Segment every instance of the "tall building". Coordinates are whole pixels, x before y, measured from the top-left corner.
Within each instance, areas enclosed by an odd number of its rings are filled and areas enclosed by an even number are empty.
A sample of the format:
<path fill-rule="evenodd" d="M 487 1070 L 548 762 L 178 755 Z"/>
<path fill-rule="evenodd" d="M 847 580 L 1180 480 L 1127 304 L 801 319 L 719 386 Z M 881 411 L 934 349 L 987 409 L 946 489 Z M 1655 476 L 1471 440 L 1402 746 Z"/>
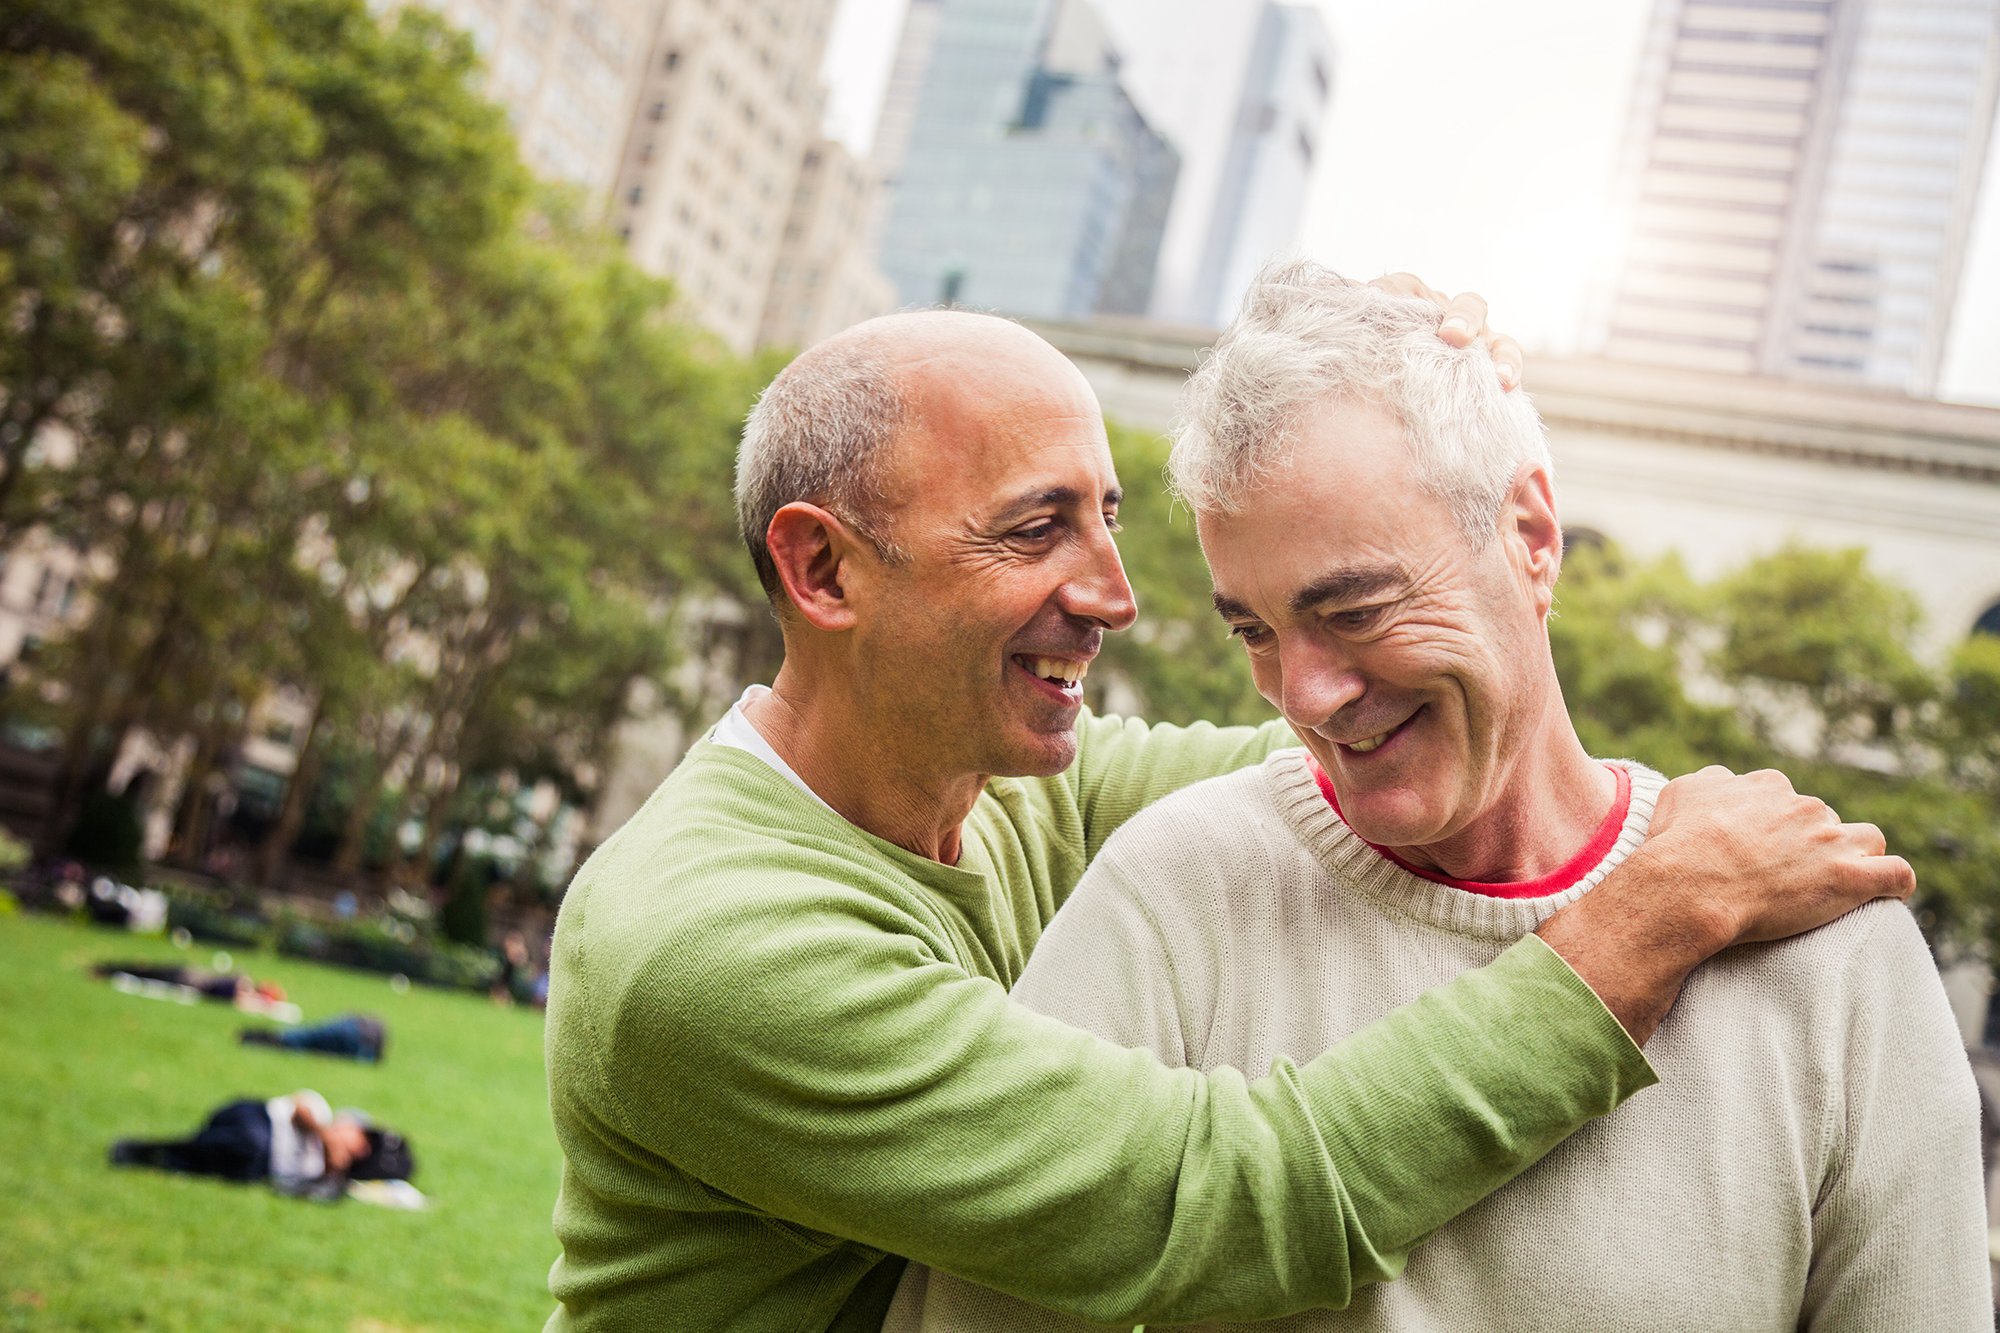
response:
<path fill-rule="evenodd" d="M 824 91 L 817 77 L 836 0 L 371 0 L 379 9 L 424 2 L 470 34 L 487 67 L 487 92 L 508 110 L 527 163 L 538 175 L 579 185 L 622 236 L 639 267 L 675 280 L 684 312 L 744 354 L 773 338 L 790 343 L 804 326 L 794 316 L 807 303 L 817 310 L 805 323 L 818 330 L 837 311 L 863 318 L 895 306 L 879 274 L 834 252 L 867 248 L 861 237 L 876 206 L 868 177 L 817 158 Z M 778 273 L 808 274 L 838 271 L 825 292 L 773 291 Z M 843 193 L 851 214 L 839 218 L 809 207 L 814 193 Z M 781 261 L 781 250 L 803 241 L 812 254 L 799 262 Z M 773 308 L 792 312 L 767 336 L 762 329 Z M 789 221 L 802 202 L 811 214 L 802 235 Z M 812 186 L 800 179 L 808 167 L 816 171 Z"/>
<path fill-rule="evenodd" d="M 1096 312 L 1144 312 L 1179 161 L 1174 148 L 1143 118 L 1120 81 L 1118 55 L 1096 13 L 1084 0 L 922 0 L 914 12 L 935 24 L 902 151 L 880 245 L 880 262 L 906 304 L 951 302 L 1039 317 L 1071 317 Z"/>
<path fill-rule="evenodd" d="M 796 180 L 758 335 L 758 344 L 802 349 L 850 325 L 896 308 L 896 290 L 876 266 L 867 233 L 876 191 L 872 171 L 835 139 L 822 138 L 806 151 Z"/>
<path fill-rule="evenodd" d="M 1658 0 L 1643 55 L 1623 173 L 1632 228 L 1628 252 L 1611 287 L 1603 332 L 1608 353 L 1620 359 L 1888 388 L 1928 397 L 1935 390 L 2000 86 L 2000 0 Z"/>
<path fill-rule="evenodd" d="M 1265 0 L 1219 5 L 1210 0 L 1097 0 L 1122 60 L 1121 75 L 1139 108 L 1181 153 L 1179 179 L 1164 232 L 1149 312 L 1155 319 L 1201 327 L 1222 327 L 1231 319 L 1252 276 L 1266 260 L 1295 246 L 1332 94 L 1333 42 L 1317 9 Z"/>
<path fill-rule="evenodd" d="M 600 207 L 612 188 L 641 79 L 641 63 L 662 0 L 424 0 L 432 8 L 469 34 L 487 66 L 487 94 L 507 110 L 528 166 L 544 178 L 573 183 Z"/>
<path fill-rule="evenodd" d="M 628 134 L 610 217 L 640 267 L 675 279 L 690 314 L 742 353 L 756 347 L 799 173 L 809 148 L 817 142 L 824 94 L 817 75 L 836 0 L 665 0 L 649 38 L 646 71 Z"/>
<path fill-rule="evenodd" d="M 870 231 L 871 238 L 879 246 L 902 171 L 946 0 L 908 0 L 870 151 L 870 162 L 879 185 Z"/>

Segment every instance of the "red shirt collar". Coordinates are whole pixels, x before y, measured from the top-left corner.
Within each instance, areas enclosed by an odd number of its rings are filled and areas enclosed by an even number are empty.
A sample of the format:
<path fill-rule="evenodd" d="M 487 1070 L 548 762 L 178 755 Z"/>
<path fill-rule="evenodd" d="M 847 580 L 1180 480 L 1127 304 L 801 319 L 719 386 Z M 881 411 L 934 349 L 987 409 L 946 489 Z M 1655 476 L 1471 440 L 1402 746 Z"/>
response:
<path fill-rule="evenodd" d="M 1616 792 L 1610 811 L 1584 847 L 1561 867 L 1533 880 L 1505 883 L 1462 880 L 1410 864 L 1391 850 L 1369 843 L 1373 849 L 1407 872 L 1427 880 L 1488 897 L 1507 899 L 1526 899 L 1546 896 L 1562 891 L 1582 878 L 1609 853 L 1616 843 L 1629 811 L 1631 787 L 1630 773 L 1620 765 L 1606 765 L 1616 778 Z M 1340 814 L 1339 801 L 1327 772 L 1314 760 L 1311 766 L 1320 789 L 1336 814 Z"/>

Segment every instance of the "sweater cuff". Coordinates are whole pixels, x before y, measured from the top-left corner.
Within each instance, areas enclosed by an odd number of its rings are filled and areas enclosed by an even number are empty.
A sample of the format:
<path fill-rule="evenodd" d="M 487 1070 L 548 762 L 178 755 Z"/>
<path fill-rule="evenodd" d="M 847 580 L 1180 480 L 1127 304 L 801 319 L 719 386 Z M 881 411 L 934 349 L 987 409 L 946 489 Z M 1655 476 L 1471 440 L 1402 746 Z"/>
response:
<path fill-rule="evenodd" d="M 1595 1043 L 1600 1066 L 1613 1076 L 1615 1105 L 1661 1080 L 1641 1049 L 1601 999 L 1557 951 L 1532 932 L 1507 949 L 1488 969 L 1501 981 L 1541 989 L 1551 1012 L 1567 1020 L 1565 1034 L 1585 1045 Z"/>

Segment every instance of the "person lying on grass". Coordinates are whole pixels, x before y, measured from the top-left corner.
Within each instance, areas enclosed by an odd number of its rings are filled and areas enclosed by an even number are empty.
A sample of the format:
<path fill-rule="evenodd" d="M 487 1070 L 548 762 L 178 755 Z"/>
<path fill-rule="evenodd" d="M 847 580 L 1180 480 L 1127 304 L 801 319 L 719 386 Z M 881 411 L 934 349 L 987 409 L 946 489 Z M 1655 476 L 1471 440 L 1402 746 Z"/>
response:
<path fill-rule="evenodd" d="M 237 1099 L 218 1107 L 192 1137 L 169 1140 L 119 1140 L 110 1149 L 110 1163 L 249 1182 L 266 1181 L 282 1192 L 331 1201 L 344 1196 L 348 1181 L 409 1180 L 416 1167 L 408 1141 L 396 1132 L 373 1124 L 365 1115 L 347 1108 L 336 1114 L 318 1091 L 302 1089 L 270 1100 Z"/>
<path fill-rule="evenodd" d="M 214 972 L 193 966 L 127 961 L 100 962 L 92 967 L 93 976 L 107 980 L 121 975 L 168 986 L 182 987 L 199 992 L 203 998 L 232 1004 L 254 1011 L 260 1003 L 275 1003 L 285 1000 L 284 989 L 274 983 L 259 983 L 245 974 L 233 972 Z"/>
<path fill-rule="evenodd" d="M 239 1033 L 240 1044 L 269 1046 L 378 1064 L 386 1053 L 387 1029 L 382 1020 L 374 1015 L 350 1013 L 322 1023 L 290 1029 L 246 1028 Z"/>

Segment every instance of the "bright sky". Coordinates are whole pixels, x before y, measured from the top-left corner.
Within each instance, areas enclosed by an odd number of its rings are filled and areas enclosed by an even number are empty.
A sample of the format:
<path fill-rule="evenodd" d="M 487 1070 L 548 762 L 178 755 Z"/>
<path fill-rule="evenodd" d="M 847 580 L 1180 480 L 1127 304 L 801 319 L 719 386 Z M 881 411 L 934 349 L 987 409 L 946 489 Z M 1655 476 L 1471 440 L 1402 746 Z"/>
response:
<path fill-rule="evenodd" d="M 1632 73 L 1651 0 L 1543 0 L 1533 5 L 1495 5 L 1489 0 L 1320 0 L 1336 45 L 1335 93 L 1301 241 L 1304 251 L 1355 277 L 1406 268 L 1439 287 L 1476 289 L 1490 298 L 1496 323 L 1533 348 L 1565 350 L 1573 346 L 1595 270 L 1612 261 L 1601 240 L 1617 231 L 1602 211 L 1612 160 L 1626 121 Z M 1942 397 L 2000 405 L 2000 136 L 1996 134 L 1944 369 Z M 827 54 L 828 128 L 860 151 L 869 142 L 906 0 L 842 0 Z"/>

